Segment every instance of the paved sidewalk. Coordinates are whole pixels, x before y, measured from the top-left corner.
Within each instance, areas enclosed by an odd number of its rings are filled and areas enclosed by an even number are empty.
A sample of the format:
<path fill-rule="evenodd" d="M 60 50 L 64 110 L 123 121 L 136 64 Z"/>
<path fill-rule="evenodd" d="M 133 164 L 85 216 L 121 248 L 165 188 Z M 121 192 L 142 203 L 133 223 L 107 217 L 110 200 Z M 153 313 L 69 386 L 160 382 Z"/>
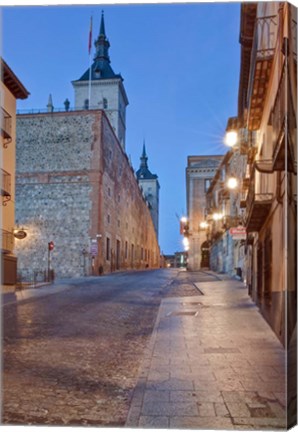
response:
<path fill-rule="evenodd" d="M 196 283 L 199 289 L 205 295 L 179 298 L 169 298 L 162 301 L 153 333 L 146 351 L 125 427 L 161 428 L 216 429 L 271 429 L 286 428 L 285 395 L 285 350 L 247 294 L 247 290 L 242 283 L 234 280 Z"/>

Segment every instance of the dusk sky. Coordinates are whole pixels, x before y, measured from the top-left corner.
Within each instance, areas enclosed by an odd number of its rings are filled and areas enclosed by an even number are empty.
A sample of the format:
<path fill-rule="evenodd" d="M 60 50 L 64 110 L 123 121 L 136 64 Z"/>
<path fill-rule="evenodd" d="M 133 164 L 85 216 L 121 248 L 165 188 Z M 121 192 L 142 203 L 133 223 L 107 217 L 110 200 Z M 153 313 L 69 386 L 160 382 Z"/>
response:
<path fill-rule="evenodd" d="M 237 106 L 240 60 L 239 28 L 240 24 L 240 3 L 199 3 L 193 4 L 111 5 L 72 6 L 2 7 L 3 57 L 31 94 L 27 100 L 18 102 L 18 110 L 45 108 L 51 93 L 55 109 L 61 107 L 67 97 L 74 106 L 74 94 L 71 81 L 78 79 L 89 68 L 88 41 L 90 16 L 93 15 L 93 41 L 98 37 L 101 14 L 104 10 L 106 34 L 111 45 L 110 50 L 111 65 L 115 73 L 121 73 L 128 98 L 127 117 L 126 151 L 131 158 L 134 168 L 138 170 L 144 138 L 146 143 L 149 169 L 160 178 L 160 228 L 159 243 L 163 253 L 168 254 L 183 250 L 177 215 L 181 216 L 186 213 L 186 192 L 185 171 L 188 155 L 224 154 L 228 149 L 222 143 L 228 118 L 237 114 Z"/>

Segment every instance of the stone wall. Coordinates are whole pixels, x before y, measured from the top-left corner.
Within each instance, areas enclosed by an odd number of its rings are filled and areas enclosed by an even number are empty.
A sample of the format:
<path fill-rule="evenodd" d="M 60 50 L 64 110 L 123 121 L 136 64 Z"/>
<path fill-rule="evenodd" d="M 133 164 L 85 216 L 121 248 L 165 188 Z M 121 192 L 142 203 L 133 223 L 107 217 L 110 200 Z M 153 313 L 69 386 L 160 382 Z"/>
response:
<path fill-rule="evenodd" d="M 42 272 L 47 271 L 49 266 L 54 269 L 57 277 L 75 277 L 130 268 L 159 267 L 159 250 L 149 210 L 140 190 L 127 157 L 117 139 L 105 114 L 99 110 L 19 116 L 17 122 L 17 153 L 16 222 L 18 226 L 26 229 L 27 237 L 22 240 L 16 240 L 16 251 L 19 261 L 19 272 L 28 277 L 36 271 Z M 48 245 L 50 241 L 54 241 L 54 250 L 48 253 Z M 107 238 L 110 244 L 110 257 L 106 256 Z M 135 257 L 131 256 L 131 245 L 134 245 Z"/>
<path fill-rule="evenodd" d="M 100 241 L 100 246 L 102 253 L 102 262 L 98 263 L 106 271 L 118 269 L 155 267 L 159 267 L 159 249 L 153 223 L 149 209 L 138 184 L 133 170 L 130 165 L 127 157 L 111 130 L 107 118 L 103 115 L 102 120 L 103 135 L 105 138 L 102 142 L 103 149 L 102 168 L 103 172 L 101 202 L 105 204 L 101 209 L 102 230 L 103 236 Z M 110 258 L 106 256 L 108 240 L 110 244 Z M 117 255 L 117 240 L 119 250 Z"/>

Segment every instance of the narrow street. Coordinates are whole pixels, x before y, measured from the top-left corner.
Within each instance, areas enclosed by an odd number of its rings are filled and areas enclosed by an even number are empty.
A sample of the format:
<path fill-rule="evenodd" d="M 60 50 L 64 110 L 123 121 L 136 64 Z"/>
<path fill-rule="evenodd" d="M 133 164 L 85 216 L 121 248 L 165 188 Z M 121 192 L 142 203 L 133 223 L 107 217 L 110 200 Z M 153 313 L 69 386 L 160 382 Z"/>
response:
<path fill-rule="evenodd" d="M 59 287 L 60 291 L 53 286 L 36 289 L 34 293 L 42 296 L 33 296 L 21 301 L 11 301 L 3 306 L 3 332 L 4 344 L 3 367 L 3 385 L 4 395 L 2 421 L 7 424 L 95 425 L 123 426 L 126 420 L 133 391 L 137 382 L 139 369 L 144 350 L 152 333 L 161 299 L 170 296 L 187 296 L 200 295 L 188 273 L 174 269 L 160 269 L 162 270 L 121 273 L 101 277 L 81 279 Z M 207 280 L 214 280 L 213 276 L 201 275 Z M 18 298 L 26 298 L 26 293 L 21 293 Z"/>

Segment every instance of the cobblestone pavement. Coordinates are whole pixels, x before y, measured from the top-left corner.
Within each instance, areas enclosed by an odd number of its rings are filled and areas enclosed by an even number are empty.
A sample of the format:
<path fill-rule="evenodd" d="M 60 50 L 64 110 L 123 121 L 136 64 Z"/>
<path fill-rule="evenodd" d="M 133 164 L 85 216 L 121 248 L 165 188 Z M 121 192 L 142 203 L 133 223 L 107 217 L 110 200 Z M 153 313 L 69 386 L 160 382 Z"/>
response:
<path fill-rule="evenodd" d="M 99 278 L 89 278 L 84 281 L 73 281 L 68 285 L 39 288 L 37 297 L 31 291 L 18 296 L 23 301 L 11 301 L 3 307 L 3 393 L 2 424 L 84 425 L 121 426 L 125 424 L 133 392 L 138 380 L 138 373 L 145 348 L 151 336 L 161 299 L 168 296 L 197 296 L 199 292 L 185 272 L 178 273 L 177 270 L 158 270 L 106 276 Z"/>
<path fill-rule="evenodd" d="M 191 282 L 197 281 L 196 285 L 204 295 L 199 296 L 168 298 L 162 301 L 154 330 L 149 344 L 146 349 L 138 383 L 135 388 L 130 410 L 126 423 L 126 427 L 193 429 L 246 429 L 273 430 L 286 428 L 286 397 L 285 350 L 248 296 L 246 288 L 240 282 L 233 280 L 218 280 L 207 283 L 208 275 L 191 274 Z"/>

